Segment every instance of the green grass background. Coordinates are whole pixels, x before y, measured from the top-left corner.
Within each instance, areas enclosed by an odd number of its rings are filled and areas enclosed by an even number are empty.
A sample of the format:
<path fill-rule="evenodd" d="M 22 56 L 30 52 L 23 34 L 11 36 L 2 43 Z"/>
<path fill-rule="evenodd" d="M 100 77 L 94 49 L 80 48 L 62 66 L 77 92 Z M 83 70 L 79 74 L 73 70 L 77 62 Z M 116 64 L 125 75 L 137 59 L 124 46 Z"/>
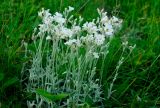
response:
<path fill-rule="evenodd" d="M 108 13 L 108 15 L 115 15 L 123 19 L 124 23 L 121 31 L 117 34 L 112 42 L 110 49 L 110 53 L 106 61 L 106 66 L 104 67 L 103 84 L 104 98 L 108 97 L 107 96 L 107 90 L 112 78 L 113 72 L 120 54 L 122 50 L 116 50 L 120 48 L 121 41 L 128 40 L 130 45 L 136 44 L 136 48 L 133 52 L 124 63 L 120 69 L 118 77 L 113 87 L 116 91 L 113 93 L 112 97 L 108 100 L 104 100 L 104 104 L 106 108 L 111 108 L 115 107 L 124 108 L 160 108 L 160 57 L 159 59 L 160 51 L 160 0 L 1 0 L 0 11 L 0 86 L 0 103 L 2 107 L 7 108 L 25 108 L 27 96 L 22 89 L 25 85 L 21 85 L 21 71 L 23 63 L 30 59 L 24 59 L 24 49 L 25 48 L 21 47 L 23 41 L 27 42 L 31 44 L 32 42 L 31 37 L 33 28 L 37 26 L 40 21 L 37 16 L 37 12 L 43 7 L 46 9 L 50 9 L 52 13 L 57 11 L 62 12 L 65 7 L 69 6 L 73 6 L 75 9 L 74 15 L 77 16 L 81 15 L 85 20 L 91 20 L 97 16 L 97 8 L 104 8 Z M 125 53 L 127 54 L 127 50 Z"/>

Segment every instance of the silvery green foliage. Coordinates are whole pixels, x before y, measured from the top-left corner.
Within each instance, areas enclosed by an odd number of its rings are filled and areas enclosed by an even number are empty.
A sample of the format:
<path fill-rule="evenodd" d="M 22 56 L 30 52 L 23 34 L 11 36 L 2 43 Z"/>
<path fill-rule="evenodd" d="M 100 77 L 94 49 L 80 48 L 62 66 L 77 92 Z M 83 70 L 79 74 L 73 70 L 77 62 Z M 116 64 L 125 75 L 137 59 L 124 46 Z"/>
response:
<path fill-rule="evenodd" d="M 97 62 L 100 57 L 104 60 L 109 51 L 108 50 L 109 45 L 112 38 L 115 32 L 121 27 L 122 22 L 123 21 L 114 16 L 109 18 L 107 15 L 107 13 L 102 10 L 98 10 L 99 17 L 89 22 L 82 23 L 83 19 L 82 17 L 74 18 L 71 14 L 74 9 L 73 7 L 67 7 L 63 13 L 56 12 L 53 16 L 48 10 L 43 9 L 37 14 L 42 18 L 42 23 L 38 25 L 38 27 L 34 29 L 34 32 L 32 38 L 34 42 L 36 50 L 33 55 L 31 67 L 28 70 L 29 74 L 27 86 L 27 92 L 35 93 L 36 89 L 40 88 L 48 92 L 53 94 L 66 93 L 70 94 L 68 98 L 61 101 L 49 101 L 36 93 L 36 99 L 32 101 L 26 101 L 29 108 L 37 107 L 38 108 L 43 107 L 47 108 L 62 107 L 74 107 L 83 106 L 89 98 L 93 103 L 101 103 L 102 101 L 101 78 L 94 77 L 97 73 L 96 66 Z M 109 98 L 112 92 L 112 88 L 113 84 L 112 84 L 109 90 Z M 98 73 L 102 74 L 102 69 Z M 117 74 L 116 75 L 113 82 L 116 80 Z M 101 65 L 104 66 L 104 64 Z"/>

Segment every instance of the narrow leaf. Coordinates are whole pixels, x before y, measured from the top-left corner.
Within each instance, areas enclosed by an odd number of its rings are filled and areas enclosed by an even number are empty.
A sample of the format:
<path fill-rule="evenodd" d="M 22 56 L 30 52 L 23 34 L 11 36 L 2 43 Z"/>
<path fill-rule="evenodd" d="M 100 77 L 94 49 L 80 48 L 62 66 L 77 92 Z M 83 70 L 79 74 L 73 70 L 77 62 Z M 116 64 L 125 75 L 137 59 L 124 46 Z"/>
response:
<path fill-rule="evenodd" d="M 65 93 L 57 94 L 55 95 L 48 92 L 42 89 L 37 89 L 36 92 L 38 94 L 44 98 L 50 101 L 57 101 L 67 97 L 69 95 Z"/>
<path fill-rule="evenodd" d="M 18 81 L 19 80 L 15 77 L 11 78 L 8 80 L 2 85 L 3 89 L 4 89 L 12 85 Z"/>

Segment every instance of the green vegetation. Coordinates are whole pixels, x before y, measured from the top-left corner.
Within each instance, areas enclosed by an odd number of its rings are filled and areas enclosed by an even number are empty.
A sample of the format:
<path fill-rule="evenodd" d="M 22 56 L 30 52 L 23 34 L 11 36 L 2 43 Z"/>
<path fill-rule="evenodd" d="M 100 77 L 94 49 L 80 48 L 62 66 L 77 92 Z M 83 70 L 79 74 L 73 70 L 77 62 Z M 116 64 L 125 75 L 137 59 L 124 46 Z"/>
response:
<path fill-rule="evenodd" d="M 102 86 L 104 92 L 103 96 L 105 99 L 103 103 L 106 108 L 118 107 L 133 108 L 156 108 L 160 107 L 160 72 L 160 5 L 160 0 L 40 0 L 2 0 L 0 7 L 0 86 L 0 107 L 5 108 L 25 108 L 27 99 L 34 97 L 24 91 L 25 85 L 25 79 L 22 84 L 21 75 L 22 64 L 31 59 L 29 58 L 24 58 L 25 53 L 25 49 L 22 43 L 27 41 L 30 49 L 34 50 L 32 46 L 33 41 L 31 39 L 34 27 L 35 27 L 39 24 L 40 20 L 37 16 L 37 12 L 43 7 L 46 9 L 50 9 L 52 13 L 58 11 L 62 12 L 66 6 L 70 6 L 74 7 L 75 11 L 74 15 L 77 16 L 81 15 L 86 20 L 91 20 L 98 15 L 96 9 L 98 8 L 103 9 L 108 12 L 108 15 L 115 15 L 120 17 L 123 21 L 123 26 L 120 32 L 114 38 L 109 49 L 110 52 L 106 59 L 104 68 Z M 113 89 L 116 90 L 113 94 L 110 99 L 107 99 L 108 89 L 112 80 L 114 76 L 114 71 L 118 60 L 122 51 L 121 46 L 121 41 L 128 40 L 129 45 L 135 45 L 136 43 L 136 47 L 133 51 L 131 55 L 129 55 L 118 71 L 118 75 L 116 81 L 114 82 Z M 124 54 L 128 55 L 129 51 L 125 51 Z M 101 65 L 101 61 L 99 61 L 97 65 Z"/>

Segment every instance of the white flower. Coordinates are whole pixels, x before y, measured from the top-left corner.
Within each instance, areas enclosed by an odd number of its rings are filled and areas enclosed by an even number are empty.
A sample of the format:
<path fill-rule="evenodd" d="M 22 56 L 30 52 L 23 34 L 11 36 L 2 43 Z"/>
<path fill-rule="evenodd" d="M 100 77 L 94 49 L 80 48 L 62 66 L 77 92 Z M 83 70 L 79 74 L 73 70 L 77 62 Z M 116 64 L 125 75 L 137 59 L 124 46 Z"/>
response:
<path fill-rule="evenodd" d="M 67 28 L 63 26 L 55 26 L 54 29 L 54 34 L 59 38 L 63 39 L 67 38 L 71 38 L 73 35 L 73 31 L 72 30 Z M 53 32 L 53 31 L 52 30 L 52 32 Z"/>
<path fill-rule="evenodd" d="M 111 22 L 119 22 L 119 19 L 117 17 L 113 16 L 111 20 L 113 21 Z"/>
<path fill-rule="evenodd" d="M 101 18 L 101 23 L 103 24 L 107 23 L 109 19 L 108 16 L 105 16 Z"/>
<path fill-rule="evenodd" d="M 85 44 L 86 40 L 86 37 L 82 36 L 83 37 L 80 37 L 81 42 L 84 42 Z"/>
<path fill-rule="evenodd" d="M 70 12 L 74 10 L 74 8 L 70 6 L 69 5 L 68 11 Z"/>
<path fill-rule="evenodd" d="M 44 12 L 44 8 L 42 8 L 42 10 L 38 12 L 38 16 L 41 17 L 43 16 Z"/>
<path fill-rule="evenodd" d="M 35 102 L 36 101 L 29 102 L 31 101 L 27 101 L 27 104 L 28 108 L 32 108 L 36 105 Z"/>
<path fill-rule="evenodd" d="M 61 28 L 61 31 L 60 31 L 62 35 L 61 34 L 61 38 L 63 38 L 63 39 L 67 37 L 71 38 L 73 35 L 73 31 L 71 29 L 65 28 Z"/>
<path fill-rule="evenodd" d="M 74 33 L 75 34 L 80 32 L 81 31 L 81 27 L 79 26 L 74 26 L 73 25 L 72 30 Z"/>
<path fill-rule="evenodd" d="M 105 32 L 105 35 L 110 36 L 112 36 L 114 32 L 113 33 L 113 29 L 109 29 L 109 30 Z"/>
<path fill-rule="evenodd" d="M 65 45 L 72 46 L 72 45 L 81 46 L 81 43 L 79 39 L 71 39 L 73 40 L 70 39 L 69 41 L 65 42 Z"/>
<path fill-rule="evenodd" d="M 52 23 L 53 19 L 53 17 L 52 17 L 50 12 L 49 14 L 49 9 L 47 10 L 41 9 L 43 10 L 38 13 L 38 14 L 41 18 L 42 16 L 43 23 L 48 25 Z"/>
<path fill-rule="evenodd" d="M 51 40 L 51 36 L 49 34 L 46 38 L 46 40 Z"/>
<path fill-rule="evenodd" d="M 80 39 L 82 42 L 87 43 L 93 43 L 94 41 L 94 35 L 92 34 L 87 34 L 87 36 L 86 37 L 82 36 Z"/>
<path fill-rule="evenodd" d="M 50 20 L 52 19 L 51 13 L 49 13 L 49 8 L 48 10 L 44 10 L 44 8 L 41 8 L 43 9 L 39 12 L 38 13 L 38 17 L 39 15 L 42 19 L 44 24 L 45 20 Z M 48 18 L 49 18 L 50 19 L 48 19 Z"/>
<path fill-rule="evenodd" d="M 86 37 L 81 37 L 82 42 L 89 43 L 93 43 L 97 45 L 98 45 L 98 46 L 103 44 L 105 40 L 105 36 L 102 34 L 94 33 L 96 34 L 89 34 L 88 36 L 88 33 Z"/>
<path fill-rule="evenodd" d="M 98 18 L 97 20 L 98 24 L 100 20 L 100 23 L 98 27 L 99 27 L 99 31 L 103 34 L 107 36 L 111 36 L 110 37 L 114 34 L 115 30 L 121 27 L 122 20 L 121 20 L 114 16 L 112 18 L 108 18 L 107 13 L 108 12 L 103 12 L 103 10 L 99 10 L 98 8 L 98 13 L 100 16 L 99 20 Z"/>
<path fill-rule="evenodd" d="M 103 44 L 105 40 L 105 36 L 101 34 L 95 34 L 94 37 L 94 41 L 96 45 L 102 45 Z"/>
<path fill-rule="evenodd" d="M 111 24 L 107 23 L 106 25 L 105 23 L 104 29 L 105 35 L 110 36 L 112 36 L 114 31 L 113 28 L 113 26 Z"/>
<path fill-rule="evenodd" d="M 49 17 L 44 17 L 43 22 L 44 24 L 51 25 L 53 21 L 53 17 L 51 16 L 47 16 Z"/>
<path fill-rule="evenodd" d="M 112 25 L 108 23 L 107 22 L 104 26 L 106 27 L 104 27 L 106 31 L 107 30 L 113 29 Z"/>
<path fill-rule="evenodd" d="M 39 25 L 39 31 L 42 32 L 37 34 L 42 34 L 42 33 L 51 31 L 50 27 L 51 27 L 53 20 L 53 18 L 49 12 L 49 10 L 44 10 L 42 7 L 42 9 L 39 13 L 38 11 L 38 15 L 42 18 L 42 22 L 44 23 L 40 24 Z"/>
<path fill-rule="evenodd" d="M 48 30 L 48 26 L 44 24 L 39 24 L 39 31 L 43 33 L 47 31 Z"/>
<path fill-rule="evenodd" d="M 51 13 L 49 13 L 49 8 L 48 10 L 44 10 L 44 8 L 42 8 L 42 10 L 38 12 L 38 16 L 43 17 L 41 18 L 51 16 Z"/>
<path fill-rule="evenodd" d="M 108 36 L 112 36 L 113 35 L 113 31 L 111 29 L 109 32 L 108 30 L 105 34 Z"/>
<path fill-rule="evenodd" d="M 96 52 L 94 52 L 92 53 L 94 58 L 98 59 L 99 58 L 99 54 Z"/>
<path fill-rule="evenodd" d="M 113 16 L 111 19 L 112 24 L 115 28 L 115 29 L 119 28 L 117 29 L 121 28 L 122 24 L 122 20 L 117 18 L 118 17 Z"/>
<path fill-rule="evenodd" d="M 62 17 L 64 16 L 60 13 L 56 12 L 54 16 L 53 17 L 54 21 L 57 22 L 57 23 L 62 25 L 63 24 L 66 22 L 66 19 Z"/>
<path fill-rule="evenodd" d="M 44 16 L 46 17 L 51 16 L 51 13 L 49 13 L 49 9 L 48 9 L 44 11 Z"/>
<path fill-rule="evenodd" d="M 65 45 L 71 46 L 72 45 L 78 41 L 75 39 L 71 39 L 73 40 L 70 40 L 66 42 L 65 41 Z"/>
<path fill-rule="evenodd" d="M 94 40 L 94 36 L 95 35 L 91 34 L 86 36 L 88 37 L 86 38 L 88 42 L 93 42 Z"/>
<path fill-rule="evenodd" d="M 93 22 L 88 22 L 84 23 L 82 27 L 83 27 L 83 30 L 85 30 L 90 34 L 96 33 L 98 30 L 98 29 L 95 23 Z"/>

